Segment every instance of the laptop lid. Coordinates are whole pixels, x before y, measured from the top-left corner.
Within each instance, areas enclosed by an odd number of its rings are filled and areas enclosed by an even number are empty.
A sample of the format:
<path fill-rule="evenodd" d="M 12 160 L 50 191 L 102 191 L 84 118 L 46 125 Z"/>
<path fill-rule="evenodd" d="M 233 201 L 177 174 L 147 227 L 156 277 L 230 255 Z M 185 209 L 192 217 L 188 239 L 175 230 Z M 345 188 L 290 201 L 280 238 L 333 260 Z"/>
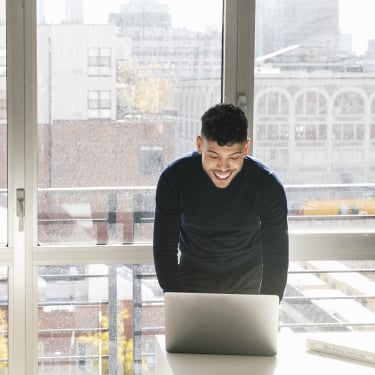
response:
<path fill-rule="evenodd" d="M 165 308 L 165 328 L 166 350 L 169 352 L 206 354 L 250 355 L 259 356 L 274 356 L 277 351 L 277 342 L 279 311 L 279 296 L 271 295 L 221 294 L 201 293 L 182 293 L 168 292 L 164 294 Z"/>

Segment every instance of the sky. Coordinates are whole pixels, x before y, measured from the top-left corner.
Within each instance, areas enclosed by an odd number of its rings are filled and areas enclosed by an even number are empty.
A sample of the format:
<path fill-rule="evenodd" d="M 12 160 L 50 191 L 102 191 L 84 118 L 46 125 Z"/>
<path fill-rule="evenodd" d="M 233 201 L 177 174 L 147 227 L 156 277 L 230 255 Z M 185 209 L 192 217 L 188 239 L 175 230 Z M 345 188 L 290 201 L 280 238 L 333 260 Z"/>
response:
<path fill-rule="evenodd" d="M 196 30 L 204 31 L 210 25 L 220 25 L 222 10 L 222 0 L 160 0 L 162 3 L 167 4 L 169 12 L 172 14 L 172 23 L 173 27 L 185 27 Z M 84 4 L 85 23 L 107 23 L 107 13 L 119 13 L 121 4 L 126 3 L 126 0 L 83 0 Z M 39 5 L 44 2 L 47 14 L 56 22 L 65 16 L 65 0 L 38 0 Z"/>
<path fill-rule="evenodd" d="M 367 48 L 367 38 L 375 38 L 375 23 L 374 19 L 375 9 L 375 0 L 339 0 L 340 4 L 340 28 L 343 33 L 352 34 L 353 49 L 358 52 L 364 52 Z M 172 15 L 172 25 L 175 27 L 185 27 L 189 29 L 203 31 L 209 26 L 213 25 L 220 26 L 221 22 L 222 0 L 161 0 L 161 2 L 167 4 L 169 10 Z M 121 5 L 127 0 L 84 0 L 84 12 L 86 16 L 85 23 L 107 23 L 107 13 L 118 13 Z M 38 0 L 40 5 L 44 1 L 46 9 L 50 15 L 57 23 L 58 17 L 63 18 L 65 15 L 65 0 Z"/>
<path fill-rule="evenodd" d="M 340 0 L 340 27 L 342 32 L 345 33 L 352 34 L 353 49 L 357 52 L 364 52 L 367 48 L 367 40 L 370 39 L 375 38 L 375 20 L 374 16 L 375 12 L 375 0 Z"/>

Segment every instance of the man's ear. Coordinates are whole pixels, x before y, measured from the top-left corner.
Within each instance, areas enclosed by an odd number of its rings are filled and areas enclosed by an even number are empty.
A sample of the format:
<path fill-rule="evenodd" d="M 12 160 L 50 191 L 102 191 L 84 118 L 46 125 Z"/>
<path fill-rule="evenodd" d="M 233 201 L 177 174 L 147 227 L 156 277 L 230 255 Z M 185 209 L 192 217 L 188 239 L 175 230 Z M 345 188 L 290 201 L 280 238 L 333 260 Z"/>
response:
<path fill-rule="evenodd" d="M 244 148 L 244 154 L 247 155 L 248 155 L 251 143 L 251 142 L 250 138 L 247 138 Z"/>
<path fill-rule="evenodd" d="M 197 150 L 200 154 L 201 152 L 201 148 L 202 140 L 201 136 L 198 135 L 196 138 L 196 144 Z"/>

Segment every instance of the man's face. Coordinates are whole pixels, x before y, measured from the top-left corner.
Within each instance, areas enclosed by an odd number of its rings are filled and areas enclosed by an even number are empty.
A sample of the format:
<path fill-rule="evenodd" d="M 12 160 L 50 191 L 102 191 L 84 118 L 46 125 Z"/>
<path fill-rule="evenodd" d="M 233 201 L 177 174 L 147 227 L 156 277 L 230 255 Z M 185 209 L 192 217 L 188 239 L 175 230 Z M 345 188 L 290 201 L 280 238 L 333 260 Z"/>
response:
<path fill-rule="evenodd" d="M 196 140 L 198 152 L 202 154 L 202 164 L 203 168 L 216 187 L 221 188 L 226 188 L 240 171 L 242 168 L 244 160 L 244 156 L 248 153 L 250 142 L 249 138 L 246 142 L 240 143 L 235 143 L 230 146 L 219 146 L 216 141 L 209 141 L 199 135 Z"/>

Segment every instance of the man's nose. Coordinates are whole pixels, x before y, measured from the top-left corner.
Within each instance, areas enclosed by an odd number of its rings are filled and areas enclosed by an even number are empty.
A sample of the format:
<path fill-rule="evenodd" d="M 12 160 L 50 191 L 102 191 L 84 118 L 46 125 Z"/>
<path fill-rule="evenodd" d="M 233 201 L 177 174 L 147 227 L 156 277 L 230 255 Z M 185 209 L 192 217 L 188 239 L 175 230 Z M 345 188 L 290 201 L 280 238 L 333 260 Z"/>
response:
<path fill-rule="evenodd" d="M 225 158 L 220 158 L 218 162 L 218 166 L 221 170 L 225 170 L 229 168 L 229 159 Z"/>

